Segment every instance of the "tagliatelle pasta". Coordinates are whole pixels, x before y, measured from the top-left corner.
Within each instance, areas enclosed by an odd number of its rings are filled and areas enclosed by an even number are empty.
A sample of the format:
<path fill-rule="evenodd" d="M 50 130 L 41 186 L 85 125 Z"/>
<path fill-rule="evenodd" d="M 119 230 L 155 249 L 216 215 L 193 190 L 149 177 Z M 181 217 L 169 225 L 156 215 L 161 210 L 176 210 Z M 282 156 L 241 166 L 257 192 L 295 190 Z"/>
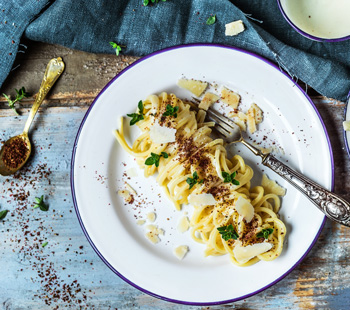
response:
<path fill-rule="evenodd" d="M 178 210 L 191 199 L 198 202 L 193 204 L 194 211 L 190 220 L 191 233 L 194 240 L 206 245 L 205 254 L 214 256 L 219 255 L 229 254 L 232 262 L 239 266 L 247 266 L 255 263 L 260 260 L 270 261 L 278 257 L 281 253 L 286 232 L 285 224 L 277 217 L 280 206 L 280 198 L 274 193 L 266 194 L 262 186 L 251 187 L 251 180 L 253 176 L 253 169 L 246 164 L 241 156 L 236 155 L 229 159 L 222 139 L 214 139 L 210 136 L 214 123 L 205 121 L 205 111 L 193 112 L 189 104 L 173 95 L 164 92 L 159 95 L 150 95 L 143 103 L 143 118 L 136 123 L 143 132 L 130 147 L 125 140 L 123 122 L 120 127 L 115 133 L 118 141 L 125 150 L 133 156 L 147 177 L 157 173 L 157 181 Z M 151 139 L 150 130 L 155 130 L 153 126 L 157 126 L 157 134 L 163 135 L 163 143 L 157 143 Z M 146 160 L 152 155 L 157 159 L 158 166 L 150 161 L 145 165 Z M 169 107 L 174 110 L 172 114 L 166 113 Z M 175 132 L 175 142 L 171 135 Z M 206 197 L 214 197 L 214 202 Z M 249 212 L 253 212 L 247 222 Z M 164 142 L 168 136 L 170 142 Z"/>

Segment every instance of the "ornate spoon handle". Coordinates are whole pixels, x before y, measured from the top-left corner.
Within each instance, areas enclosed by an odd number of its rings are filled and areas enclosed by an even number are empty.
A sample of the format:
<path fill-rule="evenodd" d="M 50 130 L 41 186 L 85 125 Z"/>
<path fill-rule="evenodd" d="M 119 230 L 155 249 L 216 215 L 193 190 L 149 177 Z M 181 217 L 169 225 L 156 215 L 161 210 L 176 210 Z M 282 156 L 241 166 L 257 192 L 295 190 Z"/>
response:
<path fill-rule="evenodd" d="M 270 168 L 302 192 L 329 218 L 343 225 L 350 227 L 350 204 L 342 198 L 320 186 L 300 173 L 295 171 L 277 159 L 273 155 L 269 154 L 265 156 L 264 155 L 262 164 Z"/>
<path fill-rule="evenodd" d="M 45 97 L 49 91 L 63 71 L 65 66 L 63 62 L 61 56 L 50 60 L 47 66 L 40 88 L 35 101 L 33 105 L 25 125 L 23 133 L 24 135 L 28 135 L 28 132 L 32 122 L 39 108 Z"/>

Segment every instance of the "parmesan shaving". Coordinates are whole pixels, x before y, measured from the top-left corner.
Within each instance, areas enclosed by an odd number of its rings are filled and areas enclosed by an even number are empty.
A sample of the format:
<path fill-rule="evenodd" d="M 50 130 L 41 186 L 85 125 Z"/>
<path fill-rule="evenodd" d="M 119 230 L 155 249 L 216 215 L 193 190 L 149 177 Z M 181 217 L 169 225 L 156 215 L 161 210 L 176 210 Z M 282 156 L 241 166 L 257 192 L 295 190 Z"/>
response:
<path fill-rule="evenodd" d="M 234 109 L 237 109 L 240 99 L 240 95 L 235 92 L 226 88 L 227 87 L 222 87 L 221 93 L 221 97 L 222 101 L 230 106 Z"/>
<path fill-rule="evenodd" d="M 134 200 L 134 196 L 127 190 L 120 190 L 116 193 L 118 193 L 118 195 L 122 197 L 126 203 L 127 203 L 131 204 Z"/>
<path fill-rule="evenodd" d="M 251 259 L 259 255 L 268 251 L 274 246 L 270 243 L 263 242 L 265 243 L 258 243 L 250 245 L 248 245 L 244 247 L 240 244 L 238 244 L 234 247 L 233 252 L 234 256 L 238 263 L 243 264 L 247 262 Z"/>
<path fill-rule="evenodd" d="M 151 139 L 153 143 L 160 144 L 167 143 L 171 143 L 176 141 L 176 129 L 163 126 L 162 126 L 157 122 L 155 122 L 150 128 L 149 134 Z"/>
<path fill-rule="evenodd" d="M 203 82 L 198 80 L 180 79 L 179 81 L 178 79 L 177 85 L 182 88 L 186 89 L 193 93 L 194 95 L 198 97 L 201 96 L 201 95 L 207 87 L 208 83 L 207 82 Z"/>
<path fill-rule="evenodd" d="M 137 194 L 135 190 L 126 182 L 125 181 L 125 186 L 128 191 L 132 194 L 136 196 Z"/>
<path fill-rule="evenodd" d="M 211 194 L 206 193 L 202 193 L 200 194 L 192 194 L 188 196 L 188 202 L 193 205 L 196 206 L 204 206 L 215 205 L 216 203 L 216 201 L 213 195 Z"/>
<path fill-rule="evenodd" d="M 126 175 L 127 173 L 128 177 L 133 178 L 131 177 L 136 177 L 138 176 L 137 169 L 134 167 L 131 168 L 127 170 L 126 171 Z"/>
<path fill-rule="evenodd" d="M 159 242 L 160 240 L 158 236 L 158 234 L 156 234 L 152 231 L 148 231 L 145 235 L 148 240 L 152 243 L 155 244 Z"/>
<path fill-rule="evenodd" d="M 249 129 L 250 133 L 254 133 L 257 129 L 256 126 L 256 124 L 258 124 L 262 122 L 263 115 L 262 117 L 262 111 L 254 102 L 250 107 L 247 113 L 247 119 L 248 131 Z"/>
<path fill-rule="evenodd" d="M 154 212 L 150 212 L 147 214 L 147 218 L 149 222 L 154 222 L 156 218 L 156 214 Z"/>
<path fill-rule="evenodd" d="M 183 245 L 176 247 L 174 250 L 174 255 L 180 260 L 182 260 L 188 252 L 189 251 L 189 247 L 185 245 Z"/>
<path fill-rule="evenodd" d="M 184 233 L 185 232 L 189 229 L 190 225 L 189 220 L 187 216 L 183 216 L 180 220 L 178 224 L 177 229 L 180 233 Z"/>
<path fill-rule="evenodd" d="M 225 25 L 225 35 L 228 36 L 234 36 L 244 31 L 245 29 L 244 25 L 242 21 L 243 20 L 236 20 L 238 21 L 234 21 Z"/>
<path fill-rule="evenodd" d="M 248 223 L 253 219 L 254 215 L 254 208 L 251 204 L 249 200 L 246 199 L 241 196 L 239 196 L 235 204 L 235 207 L 239 215 L 243 217 L 246 221 Z"/>
<path fill-rule="evenodd" d="M 256 130 L 256 125 L 254 117 L 252 117 L 252 116 L 248 114 L 247 117 L 247 124 L 248 130 L 252 135 Z"/>
<path fill-rule="evenodd" d="M 145 224 L 145 220 L 141 219 L 139 219 L 138 221 L 137 219 L 137 223 L 136 221 L 137 225 L 139 225 L 141 226 Z"/>
<path fill-rule="evenodd" d="M 201 109 L 208 110 L 208 109 L 212 104 L 220 99 L 220 97 L 215 94 L 208 92 L 207 92 L 202 99 L 199 105 L 200 110 Z"/>
<path fill-rule="evenodd" d="M 159 242 L 160 242 L 159 234 L 160 235 L 164 235 L 164 230 L 160 228 L 159 229 L 157 225 L 148 225 L 145 227 L 149 230 L 145 235 L 148 240 L 155 244 Z"/>
<path fill-rule="evenodd" d="M 277 184 L 274 180 L 270 180 L 267 176 L 265 173 L 262 178 L 261 186 L 264 188 L 265 194 L 271 194 L 269 193 L 275 194 L 279 196 L 284 196 L 286 192 L 286 190 L 282 187 Z"/>

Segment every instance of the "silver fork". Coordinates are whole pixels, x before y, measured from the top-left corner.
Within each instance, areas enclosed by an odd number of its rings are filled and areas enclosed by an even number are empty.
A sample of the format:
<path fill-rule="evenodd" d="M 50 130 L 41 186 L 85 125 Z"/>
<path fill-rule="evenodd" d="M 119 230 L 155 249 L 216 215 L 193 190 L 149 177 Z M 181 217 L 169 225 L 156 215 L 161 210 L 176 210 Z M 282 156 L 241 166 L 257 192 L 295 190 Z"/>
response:
<path fill-rule="evenodd" d="M 350 203 L 349 203 L 339 196 L 329 191 L 313 181 L 286 165 L 269 153 L 264 153 L 259 149 L 247 142 L 243 137 L 239 126 L 235 124 L 232 120 L 226 117 L 214 110 L 209 108 L 206 112 L 206 120 L 213 121 L 215 122 L 215 129 L 223 138 L 228 144 L 240 142 L 243 144 L 256 155 L 262 157 L 262 164 L 268 167 L 290 183 L 304 194 L 330 219 L 343 225 L 350 227 Z M 192 107 L 198 110 L 198 104 L 192 103 Z"/>

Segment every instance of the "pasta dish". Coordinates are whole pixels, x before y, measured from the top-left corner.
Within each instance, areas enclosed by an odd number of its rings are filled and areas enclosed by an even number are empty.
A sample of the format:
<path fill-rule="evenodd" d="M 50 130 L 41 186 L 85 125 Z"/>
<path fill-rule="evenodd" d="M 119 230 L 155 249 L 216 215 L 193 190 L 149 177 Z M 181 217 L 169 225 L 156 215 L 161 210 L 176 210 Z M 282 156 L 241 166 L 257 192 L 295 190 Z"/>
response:
<path fill-rule="evenodd" d="M 158 173 L 156 179 L 174 205 L 176 209 L 180 210 L 182 205 L 190 203 L 194 209 L 190 221 L 192 239 L 205 245 L 205 256 L 214 256 L 228 254 L 232 262 L 239 266 L 249 266 L 261 260 L 270 261 L 278 257 L 281 253 L 286 232 L 285 224 L 279 219 L 280 197 L 261 185 L 251 188 L 251 180 L 253 176 L 253 169 L 245 163 L 244 159 L 238 155 L 228 158 L 223 139 L 212 139 L 211 134 L 214 123 L 205 121 L 206 112 L 202 109 L 198 112 L 192 111 L 189 103 L 178 98 L 173 94 L 163 93 L 156 95 L 150 95 L 144 101 L 140 101 L 137 113 L 130 114 L 132 126 L 134 123 L 143 131 L 130 147 L 125 140 L 123 121 L 115 133 L 118 141 L 123 148 L 136 159 L 139 166 L 144 169 L 145 178 Z"/>

